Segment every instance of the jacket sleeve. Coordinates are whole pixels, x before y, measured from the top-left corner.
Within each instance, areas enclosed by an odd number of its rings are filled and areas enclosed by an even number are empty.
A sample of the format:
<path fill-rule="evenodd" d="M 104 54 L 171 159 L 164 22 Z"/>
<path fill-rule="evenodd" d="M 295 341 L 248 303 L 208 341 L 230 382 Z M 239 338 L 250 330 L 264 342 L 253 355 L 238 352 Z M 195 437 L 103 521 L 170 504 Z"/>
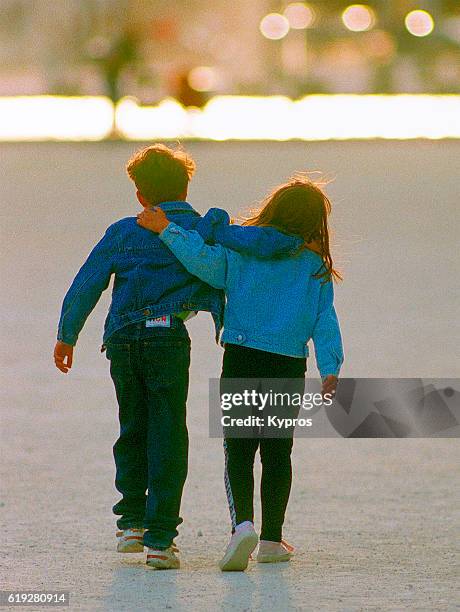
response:
<path fill-rule="evenodd" d="M 102 293 L 108 286 L 113 269 L 113 226 L 110 226 L 100 241 L 93 249 L 73 281 L 64 299 L 59 322 L 57 339 L 71 345 L 76 345 L 79 334 L 85 323 L 87 318 L 96 305 Z"/>
<path fill-rule="evenodd" d="M 172 222 L 159 234 L 159 238 L 163 241 L 182 264 L 189 272 L 208 284 L 219 289 L 224 289 L 226 285 L 227 273 L 227 251 L 223 246 L 219 245 L 210 246 L 206 244 L 198 232 L 186 230 Z"/>
<path fill-rule="evenodd" d="M 299 249 L 303 242 L 301 238 L 283 233 L 272 227 L 242 226 L 230 224 L 230 219 L 227 212 L 218 208 L 211 208 L 197 224 L 196 231 L 201 235 L 205 242 L 220 244 L 225 247 L 243 254 L 255 256 L 261 258 L 271 258 L 292 255 Z"/>
<path fill-rule="evenodd" d="M 318 369 L 322 378 L 331 375 L 338 376 L 344 359 L 341 335 L 339 324 L 333 302 L 334 296 L 333 285 L 332 281 L 320 285 L 320 291 L 319 304 L 317 317 L 312 336 Z"/>

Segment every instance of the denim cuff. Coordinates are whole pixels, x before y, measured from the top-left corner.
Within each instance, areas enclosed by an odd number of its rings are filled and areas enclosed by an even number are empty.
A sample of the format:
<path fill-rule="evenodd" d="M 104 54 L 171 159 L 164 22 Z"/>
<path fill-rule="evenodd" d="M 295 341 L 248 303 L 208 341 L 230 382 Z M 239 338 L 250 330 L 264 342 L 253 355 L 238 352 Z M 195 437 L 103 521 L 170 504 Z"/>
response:
<path fill-rule="evenodd" d="M 59 332 L 57 336 L 57 340 L 66 344 L 73 346 L 75 346 L 77 342 L 78 336 L 66 334 Z"/>

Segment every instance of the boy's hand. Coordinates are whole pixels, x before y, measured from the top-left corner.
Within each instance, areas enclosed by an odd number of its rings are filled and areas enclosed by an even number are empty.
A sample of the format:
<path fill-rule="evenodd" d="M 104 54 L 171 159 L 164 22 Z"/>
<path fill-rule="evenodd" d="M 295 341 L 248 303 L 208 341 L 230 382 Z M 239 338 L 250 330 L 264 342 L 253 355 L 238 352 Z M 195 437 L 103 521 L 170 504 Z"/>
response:
<path fill-rule="evenodd" d="M 137 221 L 138 225 L 156 233 L 160 233 L 169 225 L 169 221 L 166 215 L 162 209 L 158 207 L 155 207 L 151 209 L 147 209 L 143 211 L 137 215 L 138 220 Z"/>
<path fill-rule="evenodd" d="M 336 376 L 332 375 L 327 375 L 323 381 L 322 388 L 322 395 L 328 394 L 335 395 L 338 379 Z"/>
<path fill-rule="evenodd" d="M 54 351 L 54 361 L 56 366 L 60 371 L 64 373 L 68 373 L 68 370 L 71 369 L 73 360 L 73 346 L 57 340 Z"/>

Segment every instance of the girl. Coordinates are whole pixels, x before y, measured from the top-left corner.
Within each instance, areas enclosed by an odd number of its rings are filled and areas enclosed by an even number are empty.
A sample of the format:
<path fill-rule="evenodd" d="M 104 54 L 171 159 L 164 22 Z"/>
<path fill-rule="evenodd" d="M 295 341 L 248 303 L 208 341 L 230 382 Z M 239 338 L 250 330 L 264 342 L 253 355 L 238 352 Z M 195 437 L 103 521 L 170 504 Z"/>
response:
<path fill-rule="evenodd" d="M 267 378 L 304 379 L 309 339 L 313 340 L 318 368 L 323 381 L 323 393 L 334 393 L 343 357 L 340 329 L 333 303 L 332 280 L 341 278 L 334 268 L 329 246 L 328 216 L 332 205 L 319 185 L 302 176 L 296 176 L 272 192 L 263 202 L 259 213 L 246 221 L 245 226 L 270 226 L 303 239 L 305 245 L 293 256 L 280 259 L 264 260 L 238 253 L 220 245 L 208 246 L 197 232 L 186 230 L 169 221 L 161 209 L 146 210 L 138 215 L 138 224 L 157 233 L 163 241 L 190 272 L 214 287 L 224 289 L 227 298 L 222 339 L 224 347 L 222 378 Z M 262 465 L 261 497 L 262 507 L 262 524 L 257 562 L 288 561 L 294 549 L 282 540 L 282 529 L 291 486 L 291 455 L 293 439 L 289 438 L 225 438 L 226 487 L 232 521 L 232 537 L 220 565 L 223 571 L 246 569 L 250 555 L 259 541 L 253 525 L 254 457 L 259 447 Z"/>

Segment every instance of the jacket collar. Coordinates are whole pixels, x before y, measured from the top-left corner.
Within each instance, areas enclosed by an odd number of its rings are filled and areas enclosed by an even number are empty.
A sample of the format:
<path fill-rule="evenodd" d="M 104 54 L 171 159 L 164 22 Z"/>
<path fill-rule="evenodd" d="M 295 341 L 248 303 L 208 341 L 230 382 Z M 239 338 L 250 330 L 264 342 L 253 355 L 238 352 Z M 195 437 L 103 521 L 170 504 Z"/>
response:
<path fill-rule="evenodd" d="M 158 205 L 165 213 L 172 212 L 197 212 L 193 208 L 188 202 L 184 201 L 168 201 L 166 202 L 162 202 Z"/>

